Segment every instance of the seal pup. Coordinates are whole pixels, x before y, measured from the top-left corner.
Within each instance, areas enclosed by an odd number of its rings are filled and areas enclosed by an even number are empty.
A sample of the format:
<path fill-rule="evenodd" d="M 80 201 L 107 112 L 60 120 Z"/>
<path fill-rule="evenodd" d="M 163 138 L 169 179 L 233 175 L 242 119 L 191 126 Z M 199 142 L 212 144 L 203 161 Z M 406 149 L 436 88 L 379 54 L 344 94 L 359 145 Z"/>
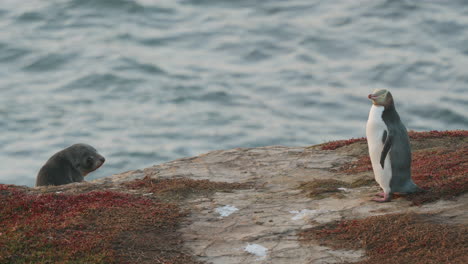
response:
<path fill-rule="evenodd" d="M 51 157 L 40 169 L 36 179 L 36 186 L 55 185 L 61 185 L 76 182 L 80 182 L 84 181 L 84 177 L 91 172 L 99 168 L 105 162 L 105 158 L 99 154 L 97 152 L 95 148 L 86 144 L 75 144 L 58 152 Z"/>
<path fill-rule="evenodd" d="M 367 96 L 373 104 L 370 110 L 369 116 L 366 127 L 366 133 L 370 157 L 375 178 L 377 182 L 383 190 L 383 193 L 377 194 L 383 198 L 375 198 L 374 201 L 381 202 L 389 202 L 394 192 L 403 193 L 409 193 L 421 191 L 414 183 L 411 178 L 411 151 L 408 134 L 406 128 L 401 121 L 395 107 L 393 98 L 390 92 L 384 89 L 377 89 Z"/>

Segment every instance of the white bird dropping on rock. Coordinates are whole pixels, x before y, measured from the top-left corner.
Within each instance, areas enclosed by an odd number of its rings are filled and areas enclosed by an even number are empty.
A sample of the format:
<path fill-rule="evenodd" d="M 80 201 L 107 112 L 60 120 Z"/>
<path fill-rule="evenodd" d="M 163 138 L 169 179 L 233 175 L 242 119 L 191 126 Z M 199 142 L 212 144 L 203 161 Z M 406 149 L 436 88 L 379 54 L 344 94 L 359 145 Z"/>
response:
<path fill-rule="evenodd" d="M 215 211 L 220 214 L 220 218 L 229 216 L 230 215 L 236 211 L 240 210 L 239 209 L 235 207 L 230 205 L 226 205 L 226 206 L 216 208 Z"/>
<path fill-rule="evenodd" d="M 329 212 L 329 210 L 314 210 L 304 209 L 300 211 L 295 210 L 293 211 L 288 211 L 293 214 L 295 215 L 290 219 L 294 220 L 298 220 L 306 218 L 311 218 L 321 214 Z"/>
<path fill-rule="evenodd" d="M 245 247 L 245 251 L 246 251 L 251 254 L 255 255 L 259 257 L 259 259 L 263 259 L 266 257 L 268 249 L 260 245 L 256 244 L 249 244 Z"/>

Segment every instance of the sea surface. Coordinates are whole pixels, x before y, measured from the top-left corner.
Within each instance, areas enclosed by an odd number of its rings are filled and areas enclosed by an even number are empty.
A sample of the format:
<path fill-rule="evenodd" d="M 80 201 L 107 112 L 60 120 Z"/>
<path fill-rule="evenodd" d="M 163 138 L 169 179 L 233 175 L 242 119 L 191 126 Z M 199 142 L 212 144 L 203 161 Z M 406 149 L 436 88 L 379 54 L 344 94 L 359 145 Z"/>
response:
<path fill-rule="evenodd" d="M 304 146 L 333 140 L 364 136 L 370 103 L 366 96 L 378 87 L 388 89 L 393 93 L 397 109 L 409 130 L 430 130 L 468 129 L 468 1 L 334 0 L 100 0 L 1 0 L 0 9 L 0 183 L 33 186 L 39 169 L 52 154 L 72 144 L 81 142 L 93 145 L 107 160 L 104 166 L 86 178 L 92 179 L 153 165 L 183 157 L 201 154 L 212 150 L 271 145 Z"/>

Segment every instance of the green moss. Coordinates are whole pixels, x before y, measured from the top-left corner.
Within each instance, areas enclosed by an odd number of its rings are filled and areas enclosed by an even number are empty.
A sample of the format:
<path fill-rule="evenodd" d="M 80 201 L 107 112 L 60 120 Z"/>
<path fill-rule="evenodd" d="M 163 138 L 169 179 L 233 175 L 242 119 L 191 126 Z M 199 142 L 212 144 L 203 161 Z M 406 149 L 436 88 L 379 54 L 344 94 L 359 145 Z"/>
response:
<path fill-rule="evenodd" d="M 195 196 L 208 196 L 218 191 L 225 192 L 231 192 L 236 189 L 244 189 L 249 187 L 251 185 L 240 183 L 215 182 L 207 180 L 197 180 L 186 178 L 177 178 L 165 179 L 147 177 L 127 183 L 125 185 L 133 189 L 144 189 L 147 191 L 155 194 L 162 199 L 170 201 L 180 201 Z"/>
<path fill-rule="evenodd" d="M 298 188 L 306 192 L 308 197 L 315 199 L 322 199 L 328 197 L 333 194 L 337 194 L 341 192 L 337 188 L 344 187 L 348 187 L 348 183 L 339 180 L 331 179 L 315 179 L 311 181 L 300 184 Z"/>
<path fill-rule="evenodd" d="M 367 186 L 371 186 L 376 185 L 376 182 L 374 178 L 366 177 L 362 177 L 352 182 L 349 186 L 351 188 L 355 188 Z"/>
<path fill-rule="evenodd" d="M 366 186 L 371 186 L 376 184 L 374 179 L 364 177 L 356 180 L 351 183 L 333 179 L 315 179 L 311 181 L 307 182 L 301 183 L 298 188 L 306 192 L 308 197 L 318 200 L 319 199 L 323 199 L 332 196 L 332 195 L 337 198 L 344 198 L 343 192 L 337 188 L 356 188 Z"/>

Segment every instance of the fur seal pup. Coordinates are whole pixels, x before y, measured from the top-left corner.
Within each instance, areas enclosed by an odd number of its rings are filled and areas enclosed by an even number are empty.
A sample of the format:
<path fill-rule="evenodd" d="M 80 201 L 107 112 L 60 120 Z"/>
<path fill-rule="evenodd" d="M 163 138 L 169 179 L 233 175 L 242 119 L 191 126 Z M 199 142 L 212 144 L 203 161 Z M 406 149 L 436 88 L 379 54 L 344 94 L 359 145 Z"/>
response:
<path fill-rule="evenodd" d="M 55 185 L 61 185 L 76 182 L 82 182 L 87 174 L 99 168 L 105 161 L 104 157 L 97 153 L 96 149 L 89 145 L 85 144 L 75 144 L 58 152 L 51 157 L 42 167 L 37 175 L 36 186 Z"/>
<path fill-rule="evenodd" d="M 384 89 L 377 89 L 367 97 L 373 102 L 369 115 L 366 127 L 366 133 L 370 157 L 375 178 L 377 182 L 383 190 L 383 193 L 377 194 L 383 198 L 375 198 L 374 201 L 381 202 L 389 202 L 394 192 L 403 193 L 411 193 L 421 191 L 414 183 L 411 178 L 411 150 L 407 131 L 400 118 L 395 108 L 393 97 L 390 92 Z"/>

